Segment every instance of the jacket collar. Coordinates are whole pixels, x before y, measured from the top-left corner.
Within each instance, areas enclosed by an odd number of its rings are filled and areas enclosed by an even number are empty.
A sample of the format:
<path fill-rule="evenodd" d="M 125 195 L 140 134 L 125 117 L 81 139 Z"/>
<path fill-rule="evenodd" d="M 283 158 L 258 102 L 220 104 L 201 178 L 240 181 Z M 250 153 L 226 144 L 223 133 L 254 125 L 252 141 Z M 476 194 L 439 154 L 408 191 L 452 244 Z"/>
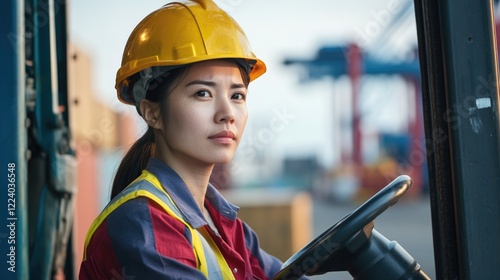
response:
<path fill-rule="evenodd" d="M 175 171 L 160 160 L 155 158 L 150 158 L 146 170 L 154 174 L 158 179 L 164 188 L 170 196 L 184 217 L 183 218 L 194 228 L 198 228 L 207 224 L 202 212 L 197 205 L 192 195 L 180 176 Z M 225 199 L 214 186 L 209 183 L 208 186 L 205 198 L 205 202 L 210 204 L 216 209 L 219 214 L 228 219 L 232 220 L 236 219 L 239 208 Z"/>

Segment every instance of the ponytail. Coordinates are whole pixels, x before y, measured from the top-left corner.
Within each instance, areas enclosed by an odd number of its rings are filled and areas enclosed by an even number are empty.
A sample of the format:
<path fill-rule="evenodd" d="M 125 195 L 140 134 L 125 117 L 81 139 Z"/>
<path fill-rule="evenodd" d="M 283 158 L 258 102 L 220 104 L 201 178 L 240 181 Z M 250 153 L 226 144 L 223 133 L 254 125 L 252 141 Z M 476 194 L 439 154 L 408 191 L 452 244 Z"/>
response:
<path fill-rule="evenodd" d="M 119 166 L 113 181 L 111 196 L 111 200 L 117 195 L 139 176 L 146 167 L 149 159 L 152 155 L 154 151 L 154 133 L 152 128 L 149 126 L 147 132 L 133 144 L 122 160 Z"/>
<path fill-rule="evenodd" d="M 154 132 L 153 128 L 149 127 L 146 133 L 133 144 L 122 160 L 115 175 L 112 186 L 111 195 L 111 200 L 117 195 L 139 176 L 146 167 L 150 157 L 153 155 L 155 145 Z M 172 89 L 170 88 L 179 77 L 186 74 L 189 66 L 175 68 L 162 74 L 154 79 L 149 83 L 145 97 L 149 101 L 165 105 L 167 97 Z M 131 77 L 130 83 L 133 84 L 140 79 L 140 72 Z M 165 106 L 160 106 L 162 116 L 166 116 Z"/>

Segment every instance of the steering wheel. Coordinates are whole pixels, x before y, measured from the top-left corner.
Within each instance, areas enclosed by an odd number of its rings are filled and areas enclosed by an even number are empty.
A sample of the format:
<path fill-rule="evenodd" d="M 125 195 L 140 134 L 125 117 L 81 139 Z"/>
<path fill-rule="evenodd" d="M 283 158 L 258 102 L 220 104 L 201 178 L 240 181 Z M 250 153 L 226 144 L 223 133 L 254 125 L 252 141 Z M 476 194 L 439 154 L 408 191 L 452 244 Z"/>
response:
<path fill-rule="evenodd" d="M 401 175 L 378 192 L 355 210 L 333 225 L 287 260 L 273 279 L 278 280 L 297 279 L 304 275 L 312 275 L 321 274 L 331 271 L 339 271 L 346 270 L 357 279 L 429 279 L 410 255 L 396 242 L 388 240 L 379 233 L 373 229 L 373 220 L 379 215 L 394 204 L 410 189 L 412 182 L 409 176 Z"/>

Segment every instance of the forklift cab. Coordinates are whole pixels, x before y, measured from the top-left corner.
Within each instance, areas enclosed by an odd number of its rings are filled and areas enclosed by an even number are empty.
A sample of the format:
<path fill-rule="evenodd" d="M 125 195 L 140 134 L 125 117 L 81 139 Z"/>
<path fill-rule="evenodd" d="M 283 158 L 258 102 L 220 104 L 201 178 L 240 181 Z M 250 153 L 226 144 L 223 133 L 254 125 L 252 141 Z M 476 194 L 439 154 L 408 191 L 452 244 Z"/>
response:
<path fill-rule="evenodd" d="M 436 279 L 500 279 L 500 273 L 497 266 L 500 262 L 500 218 L 500 133 L 498 63 L 498 54 L 495 18 L 495 8 L 498 1 L 450 1 L 414 0 L 417 27 L 419 63 L 429 182 Z M 399 177 L 357 209 L 330 228 L 289 259 L 275 279 L 294 279 L 299 275 L 347 269 L 355 279 L 429 279 L 416 262 L 401 248 L 383 239 L 370 222 L 387 207 L 393 204 L 410 184 L 410 178 Z M 397 186 L 401 189 L 390 198 L 382 195 Z M 331 248 L 330 254 L 321 254 L 326 248 Z M 367 260 L 380 260 L 372 264 Z"/>

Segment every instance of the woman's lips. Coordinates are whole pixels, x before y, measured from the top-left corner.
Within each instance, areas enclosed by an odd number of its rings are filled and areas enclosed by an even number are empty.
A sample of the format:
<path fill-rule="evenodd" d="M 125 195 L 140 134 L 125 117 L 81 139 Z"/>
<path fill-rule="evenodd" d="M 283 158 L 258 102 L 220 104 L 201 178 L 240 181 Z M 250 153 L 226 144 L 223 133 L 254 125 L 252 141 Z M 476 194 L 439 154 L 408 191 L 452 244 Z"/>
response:
<path fill-rule="evenodd" d="M 210 139 L 214 141 L 219 143 L 226 144 L 233 142 L 235 140 L 235 136 L 233 132 L 229 131 L 222 131 L 208 137 Z"/>

